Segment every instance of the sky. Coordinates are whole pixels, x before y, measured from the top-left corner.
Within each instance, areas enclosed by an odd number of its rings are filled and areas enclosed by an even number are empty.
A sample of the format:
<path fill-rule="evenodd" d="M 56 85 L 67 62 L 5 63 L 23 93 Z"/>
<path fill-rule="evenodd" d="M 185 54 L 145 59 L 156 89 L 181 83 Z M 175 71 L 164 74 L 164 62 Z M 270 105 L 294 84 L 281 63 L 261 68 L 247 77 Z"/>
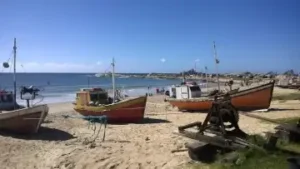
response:
<path fill-rule="evenodd" d="M 217 57 L 220 61 L 217 72 L 242 72 L 246 71 L 259 72 L 266 72 L 270 71 L 281 72 L 290 69 L 300 72 L 300 0 L 294 0 L 168 0 L 0 0 L 0 61 L 3 62 L 12 57 L 13 38 L 17 38 L 17 72 L 101 72 L 110 70 L 110 64 L 113 57 L 116 61 L 116 72 L 138 72 L 142 73 L 157 72 L 178 72 L 194 68 L 198 71 L 204 71 L 204 67 L 208 66 L 208 72 L 215 73 L 216 69 L 214 59 L 213 40 L 216 44 Z M 5 72 L 10 71 L 7 69 L 1 70 Z"/>

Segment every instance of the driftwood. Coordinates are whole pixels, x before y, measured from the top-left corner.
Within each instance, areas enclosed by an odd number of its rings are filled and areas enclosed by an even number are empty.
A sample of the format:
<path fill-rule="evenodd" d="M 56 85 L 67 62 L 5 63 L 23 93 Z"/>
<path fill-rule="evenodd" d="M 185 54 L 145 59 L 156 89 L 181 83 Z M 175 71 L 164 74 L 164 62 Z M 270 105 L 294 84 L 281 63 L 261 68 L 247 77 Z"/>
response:
<path fill-rule="evenodd" d="M 275 120 L 267 118 L 252 114 L 240 113 L 245 116 L 254 118 L 269 122 L 276 124 L 281 124 L 281 123 Z"/>
<path fill-rule="evenodd" d="M 176 150 L 172 150 L 171 153 L 183 152 L 189 150 L 187 149 L 178 149 Z"/>

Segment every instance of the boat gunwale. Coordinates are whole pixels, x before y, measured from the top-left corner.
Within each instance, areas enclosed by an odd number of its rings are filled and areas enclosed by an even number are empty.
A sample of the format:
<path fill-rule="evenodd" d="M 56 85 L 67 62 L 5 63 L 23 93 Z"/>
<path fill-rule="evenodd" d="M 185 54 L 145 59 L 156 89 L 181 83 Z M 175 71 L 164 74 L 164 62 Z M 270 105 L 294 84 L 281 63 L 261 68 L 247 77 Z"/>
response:
<path fill-rule="evenodd" d="M 238 97 L 246 95 L 250 93 L 249 91 L 254 90 L 253 92 L 256 92 L 264 90 L 268 88 L 271 88 L 270 102 L 271 102 L 273 95 L 273 93 L 275 81 L 274 80 L 262 85 L 256 86 L 243 90 L 239 91 L 235 93 L 229 95 L 233 98 Z M 210 102 L 214 100 L 213 96 L 210 97 L 206 96 L 204 97 L 195 98 L 185 99 L 167 98 L 166 99 L 167 102 Z M 221 97 L 225 95 L 223 94 L 218 96 Z M 272 86 L 269 86 L 270 85 Z"/>
<path fill-rule="evenodd" d="M 104 112 L 114 110 L 118 110 L 123 108 L 123 107 L 122 105 L 122 107 L 118 108 L 119 107 L 115 108 L 110 108 L 116 105 L 128 102 L 133 102 L 137 100 L 142 100 L 143 98 L 145 106 L 147 101 L 148 96 L 146 94 L 145 96 L 133 97 L 135 98 L 121 100 L 120 102 L 104 105 L 95 106 L 91 105 L 86 105 L 80 106 L 82 105 L 76 105 L 74 108 L 75 111 L 79 110 L 80 111 L 99 111 Z M 102 108 L 101 110 L 99 109 L 100 110 L 95 110 L 95 108 Z M 128 106 L 124 106 L 125 107 L 127 107 Z M 144 109 L 146 108 L 144 107 L 143 107 Z"/>
<path fill-rule="evenodd" d="M 42 104 L 40 105 L 39 105 L 31 107 L 27 107 L 20 109 L 9 111 L 4 111 L 1 113 L 0 114 L 0 120 L 6 120 L 4 119 L 14 118 L 20 116 L 32 114 L 39 112 L 39 109 L 41 109 L 40 113 L 45 112 L 44 114 L 47 114 L 49 110 L 49 108 L 47 104 Z"/>

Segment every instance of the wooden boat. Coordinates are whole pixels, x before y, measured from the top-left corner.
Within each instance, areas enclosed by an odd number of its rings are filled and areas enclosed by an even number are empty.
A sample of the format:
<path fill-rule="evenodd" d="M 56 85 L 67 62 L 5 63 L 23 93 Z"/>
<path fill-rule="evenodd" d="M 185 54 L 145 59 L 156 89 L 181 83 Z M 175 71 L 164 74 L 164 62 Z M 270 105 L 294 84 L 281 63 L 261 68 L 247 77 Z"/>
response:
<path fill-rule="evenodd" d="M 114 70 L 115 63 L 113 58 L 112 65 L 112 79 L 113 93 L 113 97 L 108 97 L 108 92 L 101 88 L 81 89 L 81 91 L 77 93 L 77 96 L 75 105 L 74 110 L 84 116 L 100 116 L 104 115 L 108 117 L 107 118 L 109 123 L 121 123 L 140 122 L 144 117 L 144 113 L 147 99 L 147 95 L 135 98 L 129 99 L 124 99 L 117 96 L 118 92 L 115 89 L 115 83 L 114 79 L 115 75 Z"/>
<path fill-rule="evenodd" d="M 0 129 L 10 131 L 16 133 L 27 134 L 34 133 L 38 132 L 39 129 L 41 124 L 44 120 L 48 113 L 49 109 L 47 105 L 40 105 L 36 106 L 25 108 L 9 111 L 3 111 L 0 115 Z"/>
<path fill-rule="evenodd" d="M 262 109 L 266 109 L 269 108 L 272 98 L 273 94 L 273 90 L 275 81 L 272 81 L 265 84 L 239 91 L 230 94 L 230 95 L 232 99 L 232 103 L 238 110 L 247 111 Z M 211 107 L 213 99 L 212 97 L 198 97 L 200 98 L 196 98 L 180 99 L 171 98 L 165 99 L 173 106 L 178 107 L 179 110 L 194 111 L 207 111 Z"/>
<path fill-rule="evenodd" d="M 78 91 L 75 105 L 74 110 L 84 116 L 97 116 L 106 115 L 109 123 L 130 123 L 139 122 L 144 119 L 145 106 L 146 108 L 147 95 L 135 98 L 123 100 L 112 104 L 112 98 L 108 97 L 108 95 L 106 91 L 100 88 L 95 88 L 93 89 L 83 89 L 79 93 Z"/>
<path fill-rule="evenodd" d="M 0 91 L 0 130 L 5 130 L 16 133 L 20 133 L 27 134 L 34 133 L 38 132 L 41 124 L 44 120 L 48 113 L 49 109 L 47 105 L 39 105 L 30 107 L 29 100 L 34 100 L 36 95 L 39 90 L 32 87 L 28 88 L 22 86 L 20 94 L 22 100 L 27 100 L 27 109 L 23 106 L 17 104 L 16 99 L 16 77 L 15 79 L 16 71 L 16 48 L 17 50 L 16 43 L 16 39 L 14 39 L 14 48 L 13 46 L 14 52 L 14 74 L 13 72 L 14 80 L 14 92 L 3 90 Z M 22 95 L 28 93 L 31 95 L 31 98 L 23 98 Z M 6 62 L 4 62 L 3 65 L 4 68 L 8 68 L 10 65 Z"/>

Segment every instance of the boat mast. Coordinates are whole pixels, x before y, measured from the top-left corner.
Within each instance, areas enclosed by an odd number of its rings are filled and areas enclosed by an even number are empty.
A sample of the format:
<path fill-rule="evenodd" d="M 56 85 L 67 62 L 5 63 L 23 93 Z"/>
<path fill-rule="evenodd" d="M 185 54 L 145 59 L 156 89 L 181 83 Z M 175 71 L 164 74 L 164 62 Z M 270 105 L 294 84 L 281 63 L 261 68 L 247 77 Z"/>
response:
<path fill-rule="evenodd" d="M 13 76 L 14 84 L 14 101 L 15 103 L 16 101 L 16 49 L 17 51 L 16 42 L 16 38 L 14 38 L 14 45 L 13 49 L 14 53 L 14 72 Z M 14 109 L 16 109 L 16 104 L 14 103 Z"/>
<path fill-rule="evenodd" d="M 216 50 L 215 41 L 213 42 L 214 48 L 214 53 L 216 68 L 216 72 L 218 87 L 218 91 L 220 91 L 219 76 L 218 72 L 218 68 L 219 60 L 217 58 L 217 54 Z"/>
<path fill-rule="evenodd" d="M 113 104 L 115 101 L 115 74 L 114 76 L 115 72 L 115 62 L 113 57 L 112 62 L 112 80 L 113 94 Z"/>
<path fill-rule="evenodd" d="M 206 90 L 208 93 L 208 74 L 206 73 L 208 73 L 207 69 L 208 71 L 207 66 L 205 66 L 205 70 L 206 80 Z"/>

